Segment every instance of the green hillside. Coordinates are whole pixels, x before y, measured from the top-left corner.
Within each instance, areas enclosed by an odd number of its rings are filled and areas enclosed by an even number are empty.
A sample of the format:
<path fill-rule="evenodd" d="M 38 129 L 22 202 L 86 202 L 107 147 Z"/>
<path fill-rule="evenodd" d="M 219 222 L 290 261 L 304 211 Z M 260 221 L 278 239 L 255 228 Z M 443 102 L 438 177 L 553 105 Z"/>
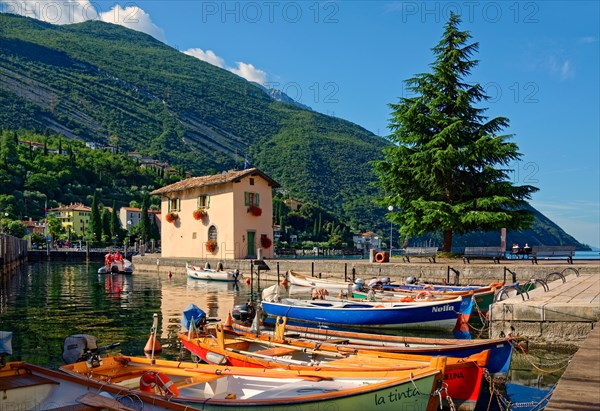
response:
<path fill-rule="evenodd" d="M 56 26 L 24 17 L 2 14 L 0 22 L 0 128 L 12 130 L 25 129 L 49 132 L 66 138 L 115 145 L 122 151 L 138 151 L 198 175 L 242 167 L 246 154 L 252 166 L 260 168 L 280 183 L 288 196 L 325 208 L 356 230 L 386 231 L 390 227 L 384 217 L 386 210 L 374 205 L 375 190 L 371 184 L 375 179 L 369 161 L 382 158 L 381 149 L 389 142 L 350 122 L 275 101 L 259 87 L 231 73 L 184 54 L 145 34 L 114 25 L 95 21 L 63 26 Z M 557 227 L 547 230 L 555 239 L 565 234 Z"/>

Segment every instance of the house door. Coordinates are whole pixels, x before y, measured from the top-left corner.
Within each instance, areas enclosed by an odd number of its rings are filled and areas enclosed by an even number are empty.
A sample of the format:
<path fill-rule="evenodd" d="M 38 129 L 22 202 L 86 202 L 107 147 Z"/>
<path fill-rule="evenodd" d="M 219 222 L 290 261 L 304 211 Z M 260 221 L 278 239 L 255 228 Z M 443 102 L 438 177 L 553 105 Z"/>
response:
<path fill-rule="evenodd" d="M 253 231 L 247 231 L 247 257 L 255 257 L 256 255 L 255 242 L 255 232 Z"/>

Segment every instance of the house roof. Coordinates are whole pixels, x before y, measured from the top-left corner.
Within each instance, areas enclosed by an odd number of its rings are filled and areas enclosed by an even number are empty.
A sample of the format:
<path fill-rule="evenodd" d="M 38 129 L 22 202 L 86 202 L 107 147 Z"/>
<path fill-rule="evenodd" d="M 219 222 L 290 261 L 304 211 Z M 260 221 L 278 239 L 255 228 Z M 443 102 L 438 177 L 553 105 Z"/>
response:
<path fill-rule="evenodd" d="M 59 205 L 59 207 L 50 209 L 47 211 L 91 211 L 91 207 L 86 206 L 80 203 L 74 203 L 76 204 L 64 205 Z"/>
<path fill-rule="evenodd" d="M 278 183 L 256 168 L 227 172 L 221 174 L 193 177 L 155 190 L 150 193 L 152 195 L 156 195 L 182 191 L 195 188 L 217 185 L 238 181 L 242 178 L 248 176 L 259 176 L 266 180 L 273 188 L 280 187 Z"/>

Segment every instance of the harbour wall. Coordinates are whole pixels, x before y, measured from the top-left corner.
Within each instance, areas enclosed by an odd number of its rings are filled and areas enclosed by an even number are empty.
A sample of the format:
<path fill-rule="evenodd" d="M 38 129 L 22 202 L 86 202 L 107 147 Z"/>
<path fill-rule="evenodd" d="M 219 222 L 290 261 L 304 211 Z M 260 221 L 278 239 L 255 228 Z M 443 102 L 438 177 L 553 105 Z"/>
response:
<path fill-rule="evenodd" d="M 286 271 L 291 270 L 324 278 L 346 279 L 361 278 L 366 280 L 376 277 L 387 277 L 396 282 L 404 281 L 408 277 L 414 277 L 422 281 L 455 283 L 457 279 L 460 284 L 486 284 L 499 281 L 513 282 L 513 272 L 516 280 L 522 283 L 534 278 L 545 279 L 548 274 L 555 272 L 567 274 L 575 270 L 581 274 L 590 273 L 599 273 L 599 262 L 579 261 L 575 260 L 572 265 L 560 260 L 544 261 L 537 265 L 528 260 L 504 260 L 499 264 L 494 264 L 487 261 L 466 264 L 460 259 L 442 259 L 435 263 L 417 262 L 406 263 L 400 262 L 372 263 L 367 260 L 340 259 L 336 260 L 320 259 L 309 260 L 305 259 L 268 259 L 263 261 L 270 270 L 261 269 L 261 279 L 276 280 L 278 272 L 281 277 Z M 170 272 L 174 274 L 186 274 L 185 263 L 203 267 L 206 261 L 215 269 L 220 260 L 202 260 L 190 258 L 164 258 L 159 254 L 135 255 L 132 260 L 137 270 L 157 272 Z M 239 269 L 242 274 L 249 275 L 252 266 L 253 274 L 257 273 L 256 260 L 242 259 L 244 260 L 224 260 L 223 264 L 225 269 Z"/>

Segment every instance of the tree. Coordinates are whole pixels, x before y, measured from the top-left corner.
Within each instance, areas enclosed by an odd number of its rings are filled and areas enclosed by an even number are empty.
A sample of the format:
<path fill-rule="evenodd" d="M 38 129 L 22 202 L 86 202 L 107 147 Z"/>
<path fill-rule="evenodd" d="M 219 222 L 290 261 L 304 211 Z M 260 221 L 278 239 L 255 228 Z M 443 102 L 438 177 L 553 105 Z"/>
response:
<path fill-rule="evenodd" d="M 110 233 L 111 237 L 116 237 L 119 233 L 119 220 L 117 215 L 116 206 L 116 202 L 113 200 L 111 217 L 110 222 Z"/>
<path fill-rule="evenodd" d="M 51 237 L 51 241 L 54 241 L 56 237 L 57 237 L 62 233 L 65 231 L 59 218 L 51 216 L 50 215 L 47 219 L 47 225 L 48 233 L 49 233 Z"/>
<path fill-rule="evenodd" d="M 149 196 L 148 192 L 145 192 L 142 201 L 140 221 L 140 233 L 141 239 L 145 242 L 149 237 L 151 231 L 150 228 L 150 222 L 148 216 L 149 201 Z"/>
<path fill-rule="evenodd" d="M 99 192 L 95 191 L 93 197 L 91 208 L 90 217 L 90 223 L 88 231 L 92 236 L 93 240 L 100 241 L 102 236 L 102 223 L 97 196 Z"/>
<path fill-rule="evenodd" d="M 535 215 L 526 208 L 526 201 L 537 188 L 528 185 L 515 187 L 508 179 L 509 163 L 521 157 L 516 144 L 509 141 L 512 135 L 497 135 L 510 121 L 504 117 L 497 117 L 490 120 L 484 115 L 485 109 L 475 107 L 476 104 L 489 98 L 479 84 L 468 84 L 464 79 L 479 62 L 470 58 L 478 49 L 478 43 L 466 44 L 471 37 L 467 31 L 459 31 L 460 18 L 452 13 L 441 40 L 432 50 L 435 56 L 431 73 L 420 74 L 406 81 L 409 90 L 415 97 L 402 97 L 397 104 L 389 104 L 393 111 L 390 126 L 392 133 L 388 138 L 394 144 L 384 149 L 384 159 L 373 163 L 378 177 L 378 185 L 385 192 L 379 203 L 385 206 L 394 205 L 396 211 L 389 218 L 400 226 L 400 232 L 410 237 L 427 233 L 443 232 L 443 252 L 451 252 L 453 233 L 463 233 L 482 230 L 487 231 L 501 228 L 524 229 L 530 226 Z"/>
<path fill-rule="evenodd" d="M 101 213 L 102 233 L 109 241 L 113 238 L 111 231 L 111 214 L 107 208 L 103 208 Z"/>

